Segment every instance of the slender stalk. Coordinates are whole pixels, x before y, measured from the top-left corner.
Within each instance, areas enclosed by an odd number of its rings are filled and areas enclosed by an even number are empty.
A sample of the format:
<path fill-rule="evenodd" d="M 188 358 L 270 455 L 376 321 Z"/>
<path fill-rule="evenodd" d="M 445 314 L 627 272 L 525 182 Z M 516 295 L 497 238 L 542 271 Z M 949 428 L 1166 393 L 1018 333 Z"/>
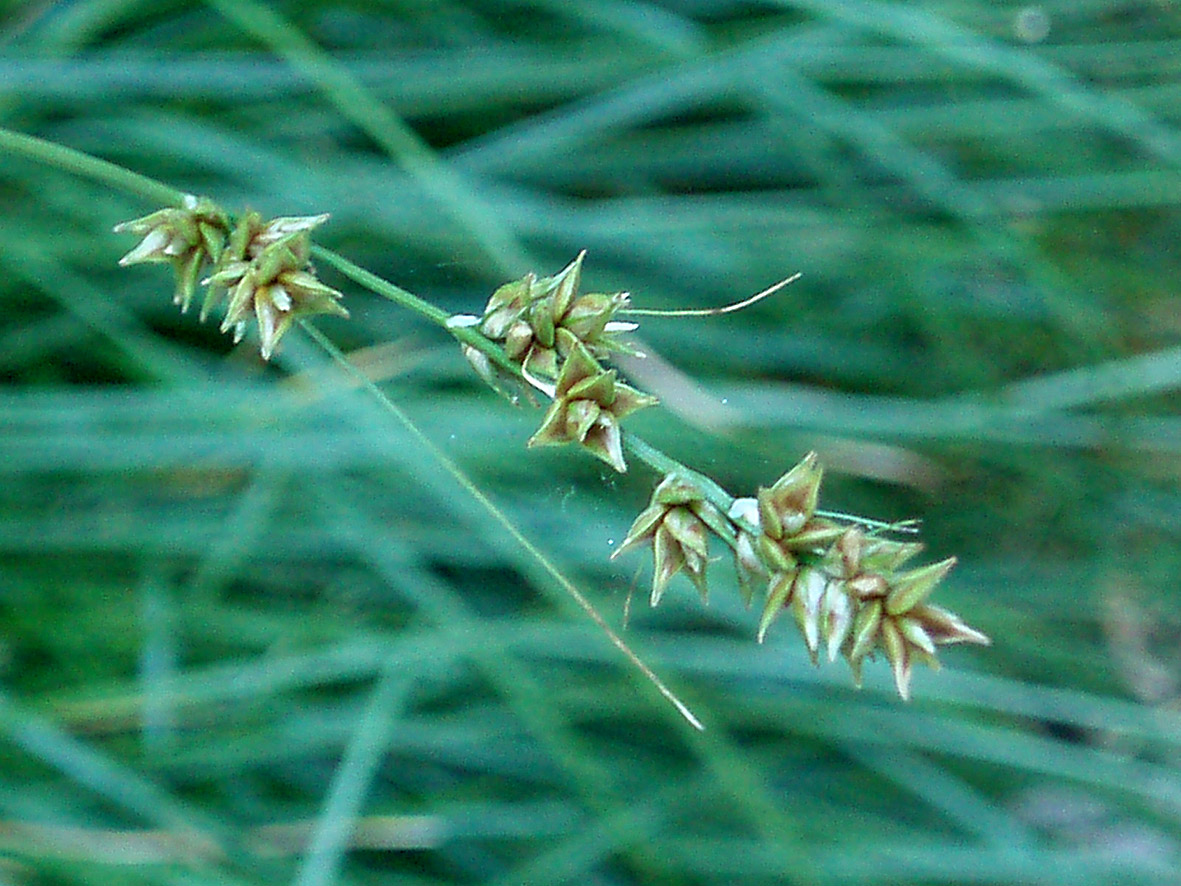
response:
<path fill-rule="evenodd" d="M 323 247 L 313 245 L 312 256 L 330 266 L 355 283 L 443 328 L 457 340 L 482 352 L 499 367 L 523 382 L 527 383 L 518 365 L 509 360 L 501 347 L 488 339 L 473 327 L 461 327 L 449 325 L 450 315 L 433 304 L 357 265 L 348 259 Z"/>
<path fill-rule="evenodd" d="M 619 315 L 663 317 L 709 317 L 736 312 L 751 306 L 777 292 L 783 288 L 801 278 L 802 274 L 798 272 L 749 297 L 739 301 L 715 308 L 697 309 L 675 309 L 671 310 L 628 308 L 620 311 Z"/>
<path fill-rule="evenodd" d="M 55 143 L 0 127 L 0 151 L 22 156 L 116 190 L 142 197 L 145 201 L 158 205 L 181 205 L 185 194 L 178 190 L 112 163 Z"/>

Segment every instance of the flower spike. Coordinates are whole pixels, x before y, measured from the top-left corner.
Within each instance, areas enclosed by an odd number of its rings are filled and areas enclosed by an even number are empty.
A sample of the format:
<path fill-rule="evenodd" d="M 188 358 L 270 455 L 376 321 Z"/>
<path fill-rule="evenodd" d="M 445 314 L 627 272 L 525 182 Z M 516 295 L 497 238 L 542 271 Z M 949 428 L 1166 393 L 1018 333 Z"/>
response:
<path fill-rule="evenodd" d="M 844 656 L 859 686 L 864 662 L 881 653 L 889 663 L 899 696 L 908 699 L 915 662 L 938 668 L 938 646 L 963 643 L 989 645 L 989 637 L 928 600 L 956 562 L 953 558 L 903 571 L 923 546 L 887 537 L 902 526 L 817 510 L 824 470 L 811 452 L 769 487 L 759 487 L 752 497 L 732 498 L 712 480 L 641 444 L 636 455 L 665 474 L 614 556 L 650 544 L 654 565 L 650 605 L 659 605 L 673 576 L 684 572 L 706 603 L 710 535 L 732 548 L 740 593 L 749 607 L 759 586 L 764 591 L 757 629 L 759 643 L 784 612 L 790 612 L 812 662 Z M 495 290 L 481 316 L 461 314 L 444 318 L 443 325 L 457 333 L 464 355 L 482 377 L 497 389 L 502 376 L 523 381 L 552 399 L 528 446 L 576 444 L 621 473 L 626 471 L 620 422 L 633 412 L 657 404 L 657 399 L 618 380 L 616 370 L 601 364 L 614 352 L 634 353 L 615 338 L 636 325 L 615 319 L 629 305 L 627 292 L 579 294 L 584 252 L 550 278 L 530 273 Z M 114 228 L 141 237 L 119 264 L 170 263 L 177 279 L 174 301 L 187 311 L 199 281 L 207 287 L 200 319 L 225 302 L 221 329 L 240 342 L 252 318 L 258 323 L 261 355 L 269 360 L 286 332 L 299 317 L 317 314 L 349 315 L 339 303 L 341 293 L 318 280 L 310 261 L 310 233 L 329 218 L 326 214 L 265 219 L 250 211 L 235 222 L 210 200 L 186 195 L 181 206 L 158 211 Z M 727 313 L 772 293 L 780 284 L 749 300 L 706 313 Z"/>
<path fill-rule="evenodd" d="M 571 341 L 579 341 L 595 358 L 602 358 L 613 352 L 636 353 L 616 339 L 616 334 L 635 330 L 637 324 L 613 319 L 630 301 L 627 293 L 579 295 L 582 263 L 585 256 L 584 250 L 565 268 L 554 276 L 539 278 L 533 273 L 499 287 L 490 298 L 478 323 L 481 333 L 493 341 L 501 342 L 509 359 L 520 365 L 525 372 L 542 379 L 554 380 L 558 375 L 561 363 L 569 354 Z M 558 335 L 561 330 L 568 332 L 569 336 Z"/>
<path fill-rule="evenodd" d="M 120 266 L 142 263 L 169 263 L 178 278 L 173 300 L 185 313 L 190 305 L 200 274 L 207 263 L 220 261 L 230 230 L 229 218 L 213 201 L 186 194 L 181 207 L 162 209 L 143 217 L 118 224 L 112 230 L 117 233 L 128 232 L 142 237 L 141 242 L 119 260 Z"/>
<path fill-rule="evenodd" d="M 177 276 L 176 302 L 184 312 L 189 307 L 204 265 L 213 263 L 213 272 L 200 283 L 208 287 L 200 314 L 203 321 L 214 306 L 229 297 L 221 332 L 233 331 L 235 342 L 241 341 L 251 315 L 258 321 L 261 356 L 269 360 L 282 337 L 298 317 L 327 313 L 348 317 L 347 311 L 337 303 L 342 293 L 320 282 L 311 267 L 309 232 L 327 220 L 328 214 L 299 217 L 281 217 L 265 222 L 258 213 L 248 212 L 234 225 L 226 213 L 208 199 L 186 196 L 182 209 L 164 209 L 143 218 L 117 225 L 115 231 L 140 234 L 144 239 L 119 262 L 124 265 L 140 262 L 170 262 Z"/>
<path fill-rule="evenodd" d="M 594 358 L 586 347 L 567 330 L 560 330 L 557 338 L 569 351 L 556 383 L 554 397 L 539 429 L 527 443 L 531 446 L 576 443 L 620 472 L 626 472 L 619 421 L 634 411 L 657 404 L 657 399 L 617 381 L 615 371 L 604 369 Z"/>
<path fill-rule="evenodd" d="M 683 569 L 697 588 L 704 603 L 708 596 L 705 571 L 708 560 L 708 537 L 713 527 L 722 525 L 722 517 L 715 507 L 707 502 L 701 490 L 691 482 L 675 474 L 670 474 L 654 490 L 649 505 L 635 520 L 627 536 L 612 558 L 647 543 L 652 544 L 655 564 L 651 600 L 652 607 L 658 605 L 671 578 Z"/>
<path fill-rule="evenodd" d="M 758 635 L 760 643 L 771 625 L 785 611 L 791 612 L 814 664 L 822 646 L 830 662 L 839 654 L 848 660 L 856 685 L 860 685 L 863 662 L 880 650 L 890 664 L 898 693 L 907 700 L 915 661 L 937 668 L 936 646 L 954 643 L 989 644 L 989 637 L 963 623 L 956 615 L 925 602 L 954 564 L 954 558 L 903 572 L 899 569 L 922 549 L 922 544 L 901 542 L 871 534 L 857 525 L 844 525 L 817 514 L 822 471 L 815 454 L 811 453 L 770 487 L 758 489 L 756 498 L 735 499 L 728 513 L 736 528 L 735 552 L 741 586 L 761 575 L 768 576 Z"/>

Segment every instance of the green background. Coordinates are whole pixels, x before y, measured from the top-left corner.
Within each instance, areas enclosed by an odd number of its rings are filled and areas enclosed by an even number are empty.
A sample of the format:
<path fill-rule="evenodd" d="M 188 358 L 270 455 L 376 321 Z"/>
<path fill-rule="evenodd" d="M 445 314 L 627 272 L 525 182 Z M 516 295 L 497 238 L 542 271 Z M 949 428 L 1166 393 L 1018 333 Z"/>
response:
<path fill-rule="evenodd" d="M 157 208 L 26 159 L 0 157 L 0 875 L 13 883 L 327 884 L 1176 883 L 1181 872 L 1180 612 L 1181 301 L 1181 10 L 1171 2 L 936 3 L 523 0 L 244 3 L 94 2 L 0 3 L 0 122 L 222 202 L 272 215 L 332 212 L 316 241 L 453 312 L 478 313 L 494 287 L 529 270 L 553 274 L 584 248 L 589 291 L 629 290 L 642 308 L 704 308 L 737 300 L 799 270 L 803 280 L 745 312 L 706 319 L 643 319 L 644 362 L 626 364 L 629 378 L 665 401 L 628 425 L 738 495 L 770 483 L 812 448 L 828 468 L 822 506 L 887 520 L 921 517 L 930 558 L 961 557 L 936 599 L 994 638 L 992 648 L 947 648 L 942 673 L 918 672 L 910 704 L 895 698 L 885 663 L 870 663 L 860 692 L 840 662 L 814 669 L 786 618 L 760 647 L 720 545 L 708 608 L 681 577 L 654 613 L 644 601 L 650 566 L 641 554 L 608 560 L 658 478 L 638 463 L 624 476 L 573 450 L 525 450 L 541 412 L 508 404 L 480 384 L 445 333 L 325 270 L 353 315 L 319 326 L 356 358 L 619 628 L 634 588 L 625 637 L 708 725 L 691 731 L 540 569 L 387 413 L 337 375 L 307 336 L 293 331 L 271 366 L 172 307 L 166 268 L 115 266 L 135 241 L 110 227 Z"/>

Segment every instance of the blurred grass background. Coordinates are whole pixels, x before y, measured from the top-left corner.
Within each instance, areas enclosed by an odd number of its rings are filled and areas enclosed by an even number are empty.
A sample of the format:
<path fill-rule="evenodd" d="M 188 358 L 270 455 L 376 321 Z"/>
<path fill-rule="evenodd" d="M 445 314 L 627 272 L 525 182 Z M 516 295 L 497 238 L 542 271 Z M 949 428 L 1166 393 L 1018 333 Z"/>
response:
<path fill-rule="evenodd" d="M 857 693 L 841 663 L 814 670 L 786 620 L 760 648 L 726 561 L 712 567 L 709 609 L 681 579 L 656 614 L 646 610 L 644 557 L 607 561 L 655 481 L 641 465 L 621 477 L 575 452 L 523 449 L 540 416 L 483 389 L 445 335 L 335 276 L 354 318 L 321 326 L 358 359 L 618 626 L 629 590 L 639 588 L 625 636 L 708 723 L 692 732 L 541 572 L 386 414 L 323 370 L 326 358 L 295 332 L 271 367 L 172 306 L 165 269 L 114 265 L 134 243 L 110 226 L 156 209 L 21 159 L 0 158 L 0 881 L 19 883 L 273 884 L 1176 883 L 1181 873 L 1180 633 L 1181 315 L 1181 11 L 1175 3 L 1086 0 L 1047 3 L 668 0 L 387 0 L 373 3 L 0 2 L 1 125 L 84 150 L 192 192 L 273 215 L 332 212 L 317 240 L 453 312 L 478 312 L 494 286 L 529 269 L 552 274 L 585 247 L 589 290 L 629 289 L 640 307 L 709 307 L 742 298 L 797 270 L 805 277 L 776 298 L 724 319 L 644 321 L 648 361 L 627 365 L 632 378 L 666 401 L 630 425 L 739 495 L 771 482 L 812 447 L 830 468 L 823 506 L 890 520 L 920 516 L 931 556 L 962 558 L 938 599 L 995 638 L 992 649 L 948 649 L 942 674 L 918 673 L 911 704 L 898 702 L 880 661 Z"/>

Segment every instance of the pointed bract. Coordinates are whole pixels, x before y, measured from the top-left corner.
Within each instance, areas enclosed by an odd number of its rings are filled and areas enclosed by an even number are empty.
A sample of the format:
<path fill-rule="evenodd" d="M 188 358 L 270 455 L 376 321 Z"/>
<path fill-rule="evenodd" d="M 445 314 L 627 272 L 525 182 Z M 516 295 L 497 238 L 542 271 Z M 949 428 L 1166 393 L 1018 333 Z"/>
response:
<path fill-rule="evenodd" d="M 816 664 L 821 634 L 821 621 L 822 605 L 828 581 L 827 577 L 818 569 L 805 568 L 797 576 L 792 596 L 792 611 L 805 642 L 806 647 L 811 658 Z"/>
<path fill-rule="evenodd" d="M 892 615 L 905 613 L 925 600 L 955 564 L 956 559 L 952 557 L 899 575 L 891 582 L 892 586 L 887 598 L 886 605 L 887 612 Z"/>
<path fill-rule="evenodd" d="M 871 653 L 876 645 L 883 612 L 881 602 L 875 600 L 862 606 L 855 617 L 850 637 L 851 646 L 847 654 L 850 664 L 858 663 Z"/>
<path fill-rule="evenodd" d="M 766 598 L 757 631 L 757 641 L 762 643 L 771 624 L 791 605 L 798 575 L 796 570 L 774 573 L 769 580 Z"/>
<path fill-rule="evenodd" d="M 808 453 L 803 460 L 782 477 L 771 487 L 758 489 L 759 510 L 764 533 L 777 540 L 786 535 L 793 535 L 803 528 L 815 513 L 823 471 L 819 464 L 815 453 Z"/>
<path fill-rule="evenodd" d="M 920 623 L 936 645 L 946 645 L 964 643 L 971 643 L 979 645 L 991 645 L 991 639 L 983 633 L 967 625 L 956 615 L 940 607 L 928 604 L 923 604 L 912 609 L 908 614 Z"/>
<path fill-rule="evenodd" d="M 852 632 L 855 610 L 852 601 L 839 582 L 830 582 L 826 592 L 822 620 L 828 660 L 833 662 Z"/>

